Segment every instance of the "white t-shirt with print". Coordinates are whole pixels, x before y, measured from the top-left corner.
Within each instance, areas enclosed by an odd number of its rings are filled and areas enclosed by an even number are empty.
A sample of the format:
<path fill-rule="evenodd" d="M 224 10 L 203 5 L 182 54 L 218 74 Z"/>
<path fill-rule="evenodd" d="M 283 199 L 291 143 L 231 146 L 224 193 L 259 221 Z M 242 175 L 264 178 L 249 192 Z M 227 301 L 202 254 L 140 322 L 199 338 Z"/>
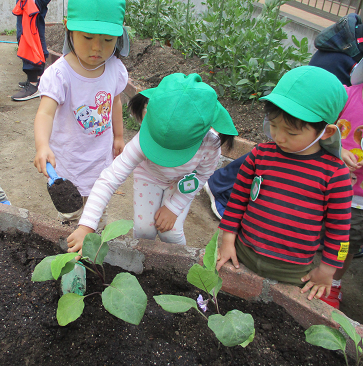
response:
<path fill-rule="evenodd" d="M 112 107 L 115 96 L 119 95 L 126 87 L 128 79 L 128 74 L 126 68 L 120 60 L 114 57 L 107 61 L 103 74 L 96 78 L 87 78 L 80 75 L 73 70 L 65 59 L 62 57 L 53 64 L 47 68 L 41 78 L 39 89 L 42 96 L 50 97 L 58 103 L 49 144 L 56 158 L 56 171 L 59 176 L 67 179 L 76 185 L 82 196 L 88 196 L 94 183 L 104 168 L 110 165 L 113 159 L 113 151 Z"/>

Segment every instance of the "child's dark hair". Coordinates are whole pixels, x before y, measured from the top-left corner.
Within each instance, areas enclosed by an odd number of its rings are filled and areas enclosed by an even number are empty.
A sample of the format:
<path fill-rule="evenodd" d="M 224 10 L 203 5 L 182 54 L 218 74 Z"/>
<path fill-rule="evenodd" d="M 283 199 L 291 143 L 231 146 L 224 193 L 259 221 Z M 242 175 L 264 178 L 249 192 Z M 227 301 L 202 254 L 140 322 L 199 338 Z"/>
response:
<path fill-rule="evenodd" d="M 73 44 L 71 37 L 71 31 L 67 29 L 66 30 L 66 37 L 68 46 L 71 52 L 75 54 L 75 52 Z M 114 54 L 117 58 L 119 58 L 121 49 L 122 49 L 123 45 L 123 40 L 122 36 L 120 37 L 119 37 L 116 44 L 116 48 Z M 120 39 L 121 37 L 121 41 Z"/>
<path fill-rule="evenodd" d="M 140 124 L 142 122 L 143 110 L 148 103 L 149 99 L 139 92 L 138 94 L 131 98 L 128 104 L 128 109 L 129 111 Z M 234 136 L 230 135 L 226 135 L 221 133 L 218 133 L 220 140 L 220 146 L 221 146 L 225 143 L 226 143 L 226 147 L 228 151 L 232 149 L 233 148 L 234 140 Z"/>
<path fill-rule="evenodd" d="M 270 120 L 275 118 L 281 115 L 286 123 L 294 128 L 302 130 L 302 128 L 308 125 L 315 129 L 319 133 L 324 129 L 328 122 L 323 121 L 314 123 L 304 121 L 295 117 L 294 117 L 276 105 L 269 101 L 265 101 L 264 111 L 266 115 Z"/>

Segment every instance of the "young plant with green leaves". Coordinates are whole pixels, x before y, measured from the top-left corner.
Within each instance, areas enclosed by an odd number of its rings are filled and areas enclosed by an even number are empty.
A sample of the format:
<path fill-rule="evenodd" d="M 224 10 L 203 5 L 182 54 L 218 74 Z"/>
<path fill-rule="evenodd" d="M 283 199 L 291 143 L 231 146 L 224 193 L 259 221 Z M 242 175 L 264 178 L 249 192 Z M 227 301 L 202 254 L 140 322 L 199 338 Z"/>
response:
<path fill-rule="evenodd" d="M 106 284 L 106 277 L 103 262 L 109 250 L 107 242 L 121 235 L 125 235 L 133 226 L 133 220 L 119 220 L 106 226 L 101 235 L 94 233 L 87 234 L 84 240 L 82 250 L 82 262 L 74 260 L 80 254 L 76 253 L 68 253 L 51 256 L 44 258 L 35 268 L 32 277 L 32 281 L 39 282 L 39 281 L 56 280 L 73 270 L 76 264 L 81 265 L 95 274 L 101 279 L 102 286 L 106 288 L 101 292 L 95 292 L 84 296 L 74 293 L 66 293 L 58 300 L 57 317 L 59 325 L 64 326 L 74 321 L 80 317 L 84 309 L 85 304 L 84 301 L 87 297 L 95 295 L 100 295 L 104 306 L 111 314 L 123 320 L 132 324 L 138 325 L 143 317 L 147 303 L 147 297 L 135 276 L 128 273 L 118 273 L 110 284 Z"/>
<path fill-rule="evenodd" d="M 337 329 L 323 325 L 313 325 L 305 331 L 306 341 L 311 344 L 325 348 L 329 350 L 340 350 L 343 352 L 347 366 L 348 366 L 348 359 L 346 351 L 346 345 L 347 341 L 341 331 Z M 356 366 L 360 364 L 363 356 L 362 345 L 362 337 L 358 334 L 348 318 L 333 310 L 332 318 L 342 327 L 344 331 L 354 342 L 356 353 L 355 357 L 356 361 Z"/>
<path fill-rule="evenodd" d="M 235 309 L 227 312 L 225 315 L 221 315 L 217 300 L 217 295 L 222 286 L 222 280 L 216 270 L 217 255 L 218 247 L 218 230 L 205 249 L 205 254 L 203 260 L 203 267 L 199 264 L 194 264 L 190 269 L 187 275 L 187 281 L 207 294 L 208 300 L 202 300 L 200 295 L 197 301 L 188 297 L 173 295 L 160 295 L 154 296 L 155 301 L 165 310 L 172 313 L 178 313 L 185 312 L 193 308 L 208 321 L 208 326 L 214 333 L 219 341 L 224 345 L 228 347 L 232 347 L 238 345 L 245 347 L 253 340 L 255 335 L 254 322 L 252 316 Z M 213 302 L 216 312 L 208 317 L 204 314 L 208 302 Z M 202 310 L 198 309 L 198 305 Z"/>

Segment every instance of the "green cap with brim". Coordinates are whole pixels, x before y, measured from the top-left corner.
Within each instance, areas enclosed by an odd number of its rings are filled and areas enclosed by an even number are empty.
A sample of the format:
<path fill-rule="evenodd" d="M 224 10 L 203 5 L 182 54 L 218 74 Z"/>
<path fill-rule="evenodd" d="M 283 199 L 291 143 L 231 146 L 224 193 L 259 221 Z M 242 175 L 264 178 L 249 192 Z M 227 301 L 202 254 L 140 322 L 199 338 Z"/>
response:
<path fill-rule="evenodd" d="M 269 95 L 260 98 L 260 100 L 267 100 L 276 105 L 289 114 L 304 121 L 313 123 L 323 121 L 331 125 L 335 123 L 346 102 L 348 97 L 344 87 L 337 77 L 331 73 L 319 67 L 309 66 L 302 66 L 291 70 L 284 75 Z"/>
<path fill-rule="evenodd" d="M 269 95 L 260 98 L 260 100 L 267 100 L 276 105 L 283 110 L 294 117 L 306 122 L 314 123 L 324 121 L 329 124 L 334 124 L 337 120 L 348 98 L 347 93 L 343 85 L 335 75 L 321 68 L 312 66 L 302 66 L 291 70 L 284 75 Z M 340 158 L 341 141 L 338 127 L 336 133 L 331 137 L 325 140 L 320 140 L 320 145 L 334 155 Z M 264 127 L 266 135 L 269 135 L 269 124 L 266 120 Z"/>
<path fill-rule="evenodd" d="M 182 165 L 191 160 L 198 150 L 205 136 L 211 127 L 222 134 L 231 135 L 239 135 L 229 114 L 217 99 L 217 95 L 213 88 L 203 82 L 199 74 L 191 74 L 187 76 L 181 73 L 174 73 L 163 78 L 158 87 L 145 90 L 140 93 L 149 99 L 146 114 L 142 122 L 140 130 L 140 146 L 147 158 L 156 164 L 166 167 L 174 167 Z"/>
<path fill-rule="evenodd" d="M 126 4 L 124 0 L 68 0 L 67 23 L 67 29 L 71 31 L 79 31 L 94 34 L 104 34 L 112 36 L 121 36 L 123 33 L 123 24 Z"/>

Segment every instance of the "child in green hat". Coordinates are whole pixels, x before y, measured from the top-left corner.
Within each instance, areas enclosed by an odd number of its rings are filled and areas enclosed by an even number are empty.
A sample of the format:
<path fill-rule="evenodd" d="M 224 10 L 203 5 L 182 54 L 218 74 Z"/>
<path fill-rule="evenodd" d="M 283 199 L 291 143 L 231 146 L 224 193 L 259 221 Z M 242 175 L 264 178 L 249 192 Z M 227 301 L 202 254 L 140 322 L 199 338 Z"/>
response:
<path fill-rule="evenodd" d="M 115 157 L 121 153 L 125 144 L 123 138 L 122 106 L 120 95 L 127 85 L 128 75 L 126 68 L 118 57 L 123 49 L 118 42 L 125 34 L 123 23 L 125 11 L 125 0 L 111 0 L 107 1 L 95 0 L 69 0 L 66 27 L 69 50 L 45 71 L 40 81 L 39 90 L 41 94 L 41 101 L 35 119 L 34 127 L 36 151 L 34 163 L 39 172 L 49 178 L 45 163 L 50 162 L 61 177 L 69 180 L 77 187 L 85 203 L 94 183 L 104 168 L 110 165 Z M 62 221 L 78 222 L 84 207 L 70 213 L 58 212 L 58 218 Z M 100 229 L 106 225 L 106 211 L 104 219 L 100 224 Z"/>
<path fill-rule="evenodd" d="M 261 276 L 303 287 L 301 293 L 311 290 L 307 299 L 318 298 L 329 294 L 334 274 L 337 268 L 342 267 L 348 251 L 352 192 L 349 171 L 340 158 L 341 142 L 339 130 L 335 123 L 347 100 L 347 93 L 336 76 L 318 67 L 304 66 L 292 70 L 285 74 L 270 94 L 264 97 L 266 116 L 264 124 L 265 132 L 272 138 L 273 142 L 259 144 L 252 151 L 241 166 L 228 203 L 220 224 L 223 234 L 222 243 L 217 264 L 217 270 L 230 259 L 235 267 L 239 267 L 239 261 L 251 270 Z M 320 264 L 317 268 L 312 267 L 313 258 L 320 244 L 320 235 L 323 224 L 325 224 L 324 247 Z"/>
<path fill-rule="evenodd" d="M 70 252 L 81 251 L 85 235 L 97 229 L 98 222 L 113 193 L 133 171 L 134 183 L 134 237 L 154 240 L 157 234 L 162 241 L 177 244 L 186 244 L 183 228 L 183 224 L 192 201 L 215 169 L 221 152 L 220 145 L 227 141 L 231 147 L 234 135 L 238 134 L 227 111 L 219 102 L 214 89 L 204 83 L 198 74 L 185 75 L 178 72 L 165 77 L 157 87 L 143 91 L 132 99 L 129 104 L 133 114 L 143 118 L 140 131 L 125 147 L 123 152 L 114 161 L 111 166 L 104 170 L 92 190 L 79 223 L 79 228 L 67 238 Z"/>

